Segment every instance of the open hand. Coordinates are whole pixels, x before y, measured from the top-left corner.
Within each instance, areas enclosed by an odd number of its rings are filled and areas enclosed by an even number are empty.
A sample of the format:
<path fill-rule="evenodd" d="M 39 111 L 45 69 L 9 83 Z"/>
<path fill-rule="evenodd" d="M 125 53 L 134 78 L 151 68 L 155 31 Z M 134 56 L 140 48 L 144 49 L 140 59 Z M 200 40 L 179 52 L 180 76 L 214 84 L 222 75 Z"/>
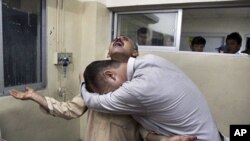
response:
<path fill-rule="evenodd" d="M 9 91 L 10 95 L 17 99 L 23 100 L 27 100 L 31 99 L 31 98 L 34 93 L 33 91 L 34 91 L 32 88 L 28 87 L 26 87 L 24 92 L 19 91 L 14 89 L 10 90 Z"/>

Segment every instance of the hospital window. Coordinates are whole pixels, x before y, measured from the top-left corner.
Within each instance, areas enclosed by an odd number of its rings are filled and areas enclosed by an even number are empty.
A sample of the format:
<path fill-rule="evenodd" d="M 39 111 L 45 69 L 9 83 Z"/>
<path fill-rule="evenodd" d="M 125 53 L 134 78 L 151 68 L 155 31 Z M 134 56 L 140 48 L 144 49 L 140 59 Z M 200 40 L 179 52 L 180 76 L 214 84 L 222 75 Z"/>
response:
<path fill-rule="evenodd" d="M 114 20 L 114 37 L 122 35 L 127 36 L 133 39 L 137 44 L 139 48 L 152 50 L 178 50 L 180 39 L 181 26 L 182 10 L 161 10 L 159 11 L 151 11 L 129 12 L 119 12 L 115 13 Z"/>
<path fill-rule="evenodd" d="M 206 43 L 203 52 L 219 54 L 218 49 L 220 47 L 227 47 L 225 42 L 227 35 L 233 32 L 238 32 L 242 37 L 242 45 L 239 52 L 244 51 L 247 40 L 244 36 L 250 33 L 249 27 L 250 19 L 250 5 L 248 1 L 248 4 L 243 3 L 236 6 L 234 4 L 220 7 L 205 7 L 208 5 L 194 5 L 190 7 L 181 8 L 181 4 L 178 9 L 153 10 L 137 11 L 124 11 L 120 12 L 118 11 L 114 13 L 113 24 L 113 37 L 122 35 L 127 36 L 133 39 L 138 45 L 140 50 L 159 51 L 178 51 L 191 52 L 190 46 L 192 41 L 193 37 L 197 36 L 201 36 L 206 39 Z M 239 55 L 238 53 L 235 55 Z"/>
<path fill-rule="evenodd" d="M 115 13 L 114 20 L 114 37 L 122 35 L 127 36 L 133 39 L 141 49 L 158 50 L 178 50 L 180 39 L 181 26 L 182 10 L 161 10 L 159 11 L 153 11 L 119 12 Z"/>
<path fill-rule="evenodd" d="M 0 0 L 0 34 L 0 88 L 0 95 L 8 95 L 8 90 L 14 88 L 18 89 L 22 89 L 26 86 L 29 86 L 35 89 L 37 89 L 45 87 L 45 22 L 45 0 Z"/>

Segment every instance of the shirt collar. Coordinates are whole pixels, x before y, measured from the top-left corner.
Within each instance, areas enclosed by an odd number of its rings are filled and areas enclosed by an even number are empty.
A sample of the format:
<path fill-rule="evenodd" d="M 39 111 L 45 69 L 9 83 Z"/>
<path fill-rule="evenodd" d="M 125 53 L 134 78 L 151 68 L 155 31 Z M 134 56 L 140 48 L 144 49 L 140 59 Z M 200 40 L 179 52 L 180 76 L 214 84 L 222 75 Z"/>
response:
<path fill-rule="evenodd" d="M 127 64 L 127 78 L 129 82 L 131 79 L 132 79 L 134 71 L 134 65 L 135 59 L 136 58 L 130 57 Z"/>

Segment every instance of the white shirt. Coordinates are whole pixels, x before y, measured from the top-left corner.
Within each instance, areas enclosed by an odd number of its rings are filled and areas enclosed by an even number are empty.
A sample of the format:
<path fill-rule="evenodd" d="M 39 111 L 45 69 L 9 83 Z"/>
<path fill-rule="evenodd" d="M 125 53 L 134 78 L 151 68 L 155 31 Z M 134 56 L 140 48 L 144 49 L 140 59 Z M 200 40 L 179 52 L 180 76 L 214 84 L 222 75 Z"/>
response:
<path fill-rule="evenodd" d="M 165 59 L 152 55 L 147 55 L 143 57 L 135 59 L 130 57 L 127 67 L 127 75 L 129 81 L 125 82 L 122 86 L 113 92 L 103 95 L 87 92 L 84 86 L 82 89 L 82 95 L 87 106 L 97 111 L 121 114 L 130 114 L 145 128 L 160 134 L 169 136 L 176 135 L 196 135 L 199 141 L 220 141 L 219 137 L 218 130 L 210 112 L 207 104 L 202 94 L 192 81 L 179 69 L 174 65 Z"/>

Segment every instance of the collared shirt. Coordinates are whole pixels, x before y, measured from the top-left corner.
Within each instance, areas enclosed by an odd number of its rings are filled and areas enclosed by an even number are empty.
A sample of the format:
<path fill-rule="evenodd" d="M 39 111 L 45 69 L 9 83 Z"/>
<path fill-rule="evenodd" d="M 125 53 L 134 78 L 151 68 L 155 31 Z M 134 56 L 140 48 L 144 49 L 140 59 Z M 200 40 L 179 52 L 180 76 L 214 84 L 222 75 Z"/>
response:
<path fill-rule="evenodd" d="M 164 59 L 153 55 L 147 55 L 141 58 L 130 58 L 127 65 L 127 71 L 128 81 L 124 83 L 121 87 L 114 91 L 105 95 L 101 95 L 94 93 L 90 93 L 86 91 L 85 87 L 82 87 L 82 93 L 85 102 L 88 107 L 97 111 L 121 114 L 130 114 L 145 128 L 160 134 L 169 136 L 176 135 L 196 135 L 199 141 L 220 141 L 219 137 L 218 130 L 205 100 L 202 94 L 192 81 L 179 69 L 175 65 Z"/>

